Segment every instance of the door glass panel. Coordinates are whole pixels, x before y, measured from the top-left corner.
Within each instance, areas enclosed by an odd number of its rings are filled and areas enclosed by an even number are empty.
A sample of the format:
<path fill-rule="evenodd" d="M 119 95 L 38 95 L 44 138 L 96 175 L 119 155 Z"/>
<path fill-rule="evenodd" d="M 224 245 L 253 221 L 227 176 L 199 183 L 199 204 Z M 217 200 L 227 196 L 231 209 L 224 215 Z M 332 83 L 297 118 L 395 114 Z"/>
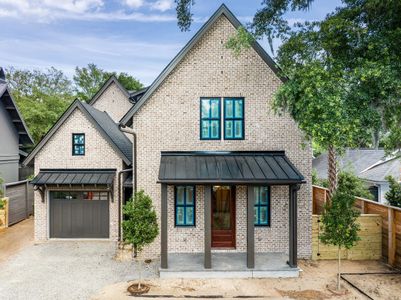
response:
<path fill-rule="evenodd" d="M 185 194 L 184 196 L 185 191 L 185 187 L 183 186 L 178 186 L 177 189 L 177 203 L 178 205 L 182 205 L 184 204 L 184 200 Z"/>
<path fill-rule="evenodd" d="M 213 230 L 227 230 L 231 229 L 231 188 L 222 186 L 222 187 L 216 185 L 213 189 L 214 198 L 213 213 Z"/>

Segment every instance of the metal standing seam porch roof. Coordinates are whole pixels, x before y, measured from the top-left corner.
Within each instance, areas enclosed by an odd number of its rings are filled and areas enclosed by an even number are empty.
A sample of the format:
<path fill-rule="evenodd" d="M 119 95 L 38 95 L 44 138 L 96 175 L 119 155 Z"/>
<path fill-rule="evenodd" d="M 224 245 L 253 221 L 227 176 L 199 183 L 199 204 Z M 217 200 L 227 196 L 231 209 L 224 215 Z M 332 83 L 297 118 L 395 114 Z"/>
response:
<path fill-rule="evenodd" d="M 42 185 L 111 185 L 113 182 L 116 173 L 116 169 L 41 169 L 39 173 L 31 182 L 31 184 L 39 186 Z"/>
<path fill-rule="evenodd" d="M 303 176 L 290 161 L 286 156 L 284 151 L 264 152 L 259 151 L 249 152 L 236 151 L 234 152 L 161 152 L 161 160 L 159 172 L 159 183 L 175 184 L 181 183 L 192 184 L 209 184 L 213 183 L 220 184 L 271 184 L 284 185 L 301 183 L 305 183 Z"/>

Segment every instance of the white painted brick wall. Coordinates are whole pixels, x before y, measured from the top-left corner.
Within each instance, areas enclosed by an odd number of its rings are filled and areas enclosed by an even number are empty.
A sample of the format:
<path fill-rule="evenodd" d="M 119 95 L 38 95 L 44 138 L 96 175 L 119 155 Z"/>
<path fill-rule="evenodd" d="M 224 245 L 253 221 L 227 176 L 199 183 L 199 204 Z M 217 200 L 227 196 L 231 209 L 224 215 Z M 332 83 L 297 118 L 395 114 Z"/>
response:
<path fill-rule="evenodd" d="M 138 135 L 138 188 L 143 190 L 153 198 L 158 215 L 160 211 L 161 186 L 157 182 L 161 151 L 194 151 L 223 150 L 227 151 L 284 150 L 289 158 L 302 173 L 307 181 L 298 193 L 298 257 L 311 257 L 311 181 L 312 153 L 310 143 L 304 140 L 304 135 L 289 115 L 278 116 L 274 114 L 271 108 L 274 93 L 281 83 L 277 77 L 253 49 L 246 50 L 237 59 L 230 50 L 225 48 L 224 44 L 235 32 L 234 28 L 223 15 L 189 52 L 183 60 L 141 108 L 133 118 L 133 126 Z M 199 139 L 199 116 L 200 98 L 209 96 L 238 96 L 245 97 L 245 140 L 229 141 L 205 141 Z M 271 192 L 272 202 L 271 228 L 256 228 L 256 251 L 288 251 L 288 187 L 273 187 Z M 172 187 L 169 187 L 169 252 L 203 252 L 203 203 L 202 188 L 197 189 L 197 228 L 174 228 L 174 212 Z M 244 212 L 246 193 L 246 188 L 239 187 L 237 194 L 237 251 L 245 251 L 245 228 L 246 220 Z M 154 243 L 146 249 L 146 256 L 157 256 L 160 252 L 160 236 Z"/>

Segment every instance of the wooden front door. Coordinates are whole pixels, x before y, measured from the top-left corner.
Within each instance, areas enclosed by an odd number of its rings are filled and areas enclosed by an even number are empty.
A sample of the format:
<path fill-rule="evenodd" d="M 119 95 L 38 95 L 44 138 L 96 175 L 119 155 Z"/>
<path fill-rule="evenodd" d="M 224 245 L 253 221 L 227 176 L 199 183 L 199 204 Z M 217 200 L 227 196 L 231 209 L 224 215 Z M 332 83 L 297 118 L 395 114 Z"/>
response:
<path fill-rule="evenodd" d="M 217 248 L 235 248 L 235 187 L 229 186 L 213 186 L 212 197 L 212 247 Z"/>

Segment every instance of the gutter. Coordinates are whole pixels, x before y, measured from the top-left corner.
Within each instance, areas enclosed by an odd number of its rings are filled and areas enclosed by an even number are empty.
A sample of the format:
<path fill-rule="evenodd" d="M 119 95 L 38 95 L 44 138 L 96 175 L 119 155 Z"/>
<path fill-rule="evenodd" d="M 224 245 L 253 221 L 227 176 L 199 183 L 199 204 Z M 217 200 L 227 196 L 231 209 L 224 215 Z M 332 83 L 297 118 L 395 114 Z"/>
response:
<path fill-rule="evenodd" d="M 122 228 L 123 214 L 122 210 L 123 206 L 122 204 L 123 198 L 124 193 L 122 189 L 122 176 L 124 173 L 131 172 L 133 171 L 132 167 L 131 169 L 125 169 L 118 172 L 118 200 L 119 222 L 118 226 L 119 230 L 119 235 L 118 237 L 119 241 L 123 241 L 123 230 Z"/>

